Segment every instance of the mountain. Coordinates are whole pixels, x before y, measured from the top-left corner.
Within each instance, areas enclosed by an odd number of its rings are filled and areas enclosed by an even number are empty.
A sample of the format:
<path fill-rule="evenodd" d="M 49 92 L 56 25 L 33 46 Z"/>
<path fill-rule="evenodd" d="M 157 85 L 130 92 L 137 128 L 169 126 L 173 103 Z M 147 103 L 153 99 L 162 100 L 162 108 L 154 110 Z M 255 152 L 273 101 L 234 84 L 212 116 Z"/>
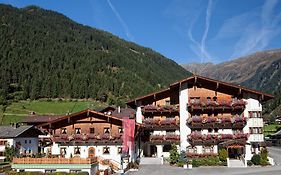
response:
<path fill-rule="evenodd" d="M 59 13 L 33 6 L 18 9 L 11 6 L 0 4 L 0 95 L 0 103 L 7 99 L 20 99 L 55 98 L 59 97 L 74 98 L 92 98 L 104 100 L 113 103 L 121 99 L 126 99 L 138 96 L 162 88 L 170 83 L 190 75 L 190 73 L 173 61 L 156 52 L 151 49 L 140 46 L 134 43 L 123 40 L 107 32 L 79 24 Z"/>
<path fill-rule="evenodd" d="M 192 72 L 194 71 L 198 74 L 212 78 L 217 79 L 224 81 L 238 84 L 265 92 L 270 93 L 275 95 L 275 99 L 265 105 L 265 112 L 269 114 L 280 115 L 281 113 L 281 49 L 274 50 L 270 50 L 259 52 L 243 57 L 229 61 L 218 64 L 207 63 L 203 64 L 193 64 L 183 65 L 183 67 Z"/>

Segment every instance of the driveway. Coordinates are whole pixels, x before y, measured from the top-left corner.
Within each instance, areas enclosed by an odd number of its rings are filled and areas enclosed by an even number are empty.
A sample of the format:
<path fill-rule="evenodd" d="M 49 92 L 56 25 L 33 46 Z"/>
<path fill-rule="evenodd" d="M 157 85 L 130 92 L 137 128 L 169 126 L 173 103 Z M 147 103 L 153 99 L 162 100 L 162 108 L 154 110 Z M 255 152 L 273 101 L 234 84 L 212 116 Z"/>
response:
<path fill-rule="evenodd" d="M 273 158 L 276 164 L 276 165 L 281 166 L 281 147 L 267 147 L 267 148 L 269 152 L 269 157 Z"/>

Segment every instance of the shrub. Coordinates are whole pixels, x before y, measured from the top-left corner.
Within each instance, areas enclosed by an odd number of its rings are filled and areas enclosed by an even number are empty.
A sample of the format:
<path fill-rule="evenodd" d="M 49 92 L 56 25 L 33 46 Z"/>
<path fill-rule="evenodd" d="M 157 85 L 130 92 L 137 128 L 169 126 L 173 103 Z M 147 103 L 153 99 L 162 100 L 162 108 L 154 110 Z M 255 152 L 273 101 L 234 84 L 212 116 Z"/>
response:
<path fill-rule="evenodd" d="M 268 153 L 267 149 L 262 149 L 260 155 L 262 160 L 266 160 L 267 162 Z"/>
<path fill-rule="evenodd" d="M 269 165 L 268 164 L 267 158 L 265 161 L 265 159 L 261 159 L 260 164 L 260 165 L 265 166 Z"/>
<path fill-rule="evenodd" d="M 177 164 L 177 166 L 182 167 L 183 167 L 183 165 L 187 163 L 187 157 L 185 152 L 183 151 L 182 151 L 179 157 Z"/>
<path fill-rule="evenodd" d="M 219 151 L 219 157 L 220 161 L 225 162 L 226 162 L 228 155 L 228 153 L 226 149 L 222 149 L 220 150 Z"/>
<path fill-rule="evenodd" d="M 175 144 L 172 144 L 171 147 L 169 161 L 170 159 L 170 164 L 176 164 L 178 162 L 179 156 L 180 156 L 178 152 L 177 147 Z"/>
<path fill-rule="evenodd" d="M 211 157 L 201 158 L 192 159 L 192 164 L 194 167 L 205 166 L 225 166 L 225 162 L 220 162 L 220 160 L 218 156 L 209 156 Z"/>
<path fill-rule="evenodd" d="M 261 156 L 257 154 L 256 154 L 252 156 L 251 160 L 254 165 L 260 165 L 261 161 Z"/>
<path fill-rule="evenodd" d="M 248 160 L 247 163 L 248 166 L 252 166 L 253 164 L 254 163 L 250 160 Z"/>

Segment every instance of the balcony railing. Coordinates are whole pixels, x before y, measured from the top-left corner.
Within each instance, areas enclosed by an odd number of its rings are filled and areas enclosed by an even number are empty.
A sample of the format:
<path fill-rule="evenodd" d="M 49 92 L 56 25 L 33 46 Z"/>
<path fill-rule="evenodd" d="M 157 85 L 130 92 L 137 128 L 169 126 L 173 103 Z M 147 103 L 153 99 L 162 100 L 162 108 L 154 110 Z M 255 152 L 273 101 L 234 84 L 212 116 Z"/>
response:
<path fill-rule="evenodd" d="M 179 120 L 178 120 L 175 118 L 168 118 L 164 119 L 156 118 L 148 118 L 144 119 L 145 128 L 146 127 L 168 127 L 179 126 Z"/>
<path fill-rule="evenodd" d="M 172 113 L 179 112 L 179 105 L 171 105 L 159 106 L 151 105 L 147 105 L 142 107 L 142 112 L 145 113 Z"/>
<path fill-rule="evenodd" d="M 54 135 L 52 139 L 55 142 L 68 142 L 72 141 L 77 142 L 87 142 L 94 141 L 92 142 L 105 141 L 121 141 L 122 139 L 122 134 L 117 134 L 113 135 L 109 134 L 104 134 L 100 135 L 96 134 L 84 134 L 68 135 L 62 134 L 64 135 Z"/>
<path fill-rule="evenodd" d="M 187 121 L 187 125 L 188 125 L 192 128 L 243 128 L 246 124 L 247 121 L 245 117 L 237 115 L 232 115 L 234 116 L 215 117 L 208 117 L 194 116 L 188 119 Z"/>
<path fill-rule="evenodd" d="M 188 137 L 188 141 L 193 145 L 207 144 L 211 145 L 216 144 L 229 140 L 236 140 L 240 139 L 247 140 L 247 139 L 249 136 L 249 134 L 242 133 L 230 134 L 207 134 L 207 135 L 195 132 L 192 132 Z"/>
<path fill-rule="evenodd" d="M 223 100 L 219 100 L 215 101 L 207 99 L 191 99 L 188 104 L 188 108 L 192 110 L 201 109 L 220 109 L 224 110 L 231 109 L 244 109 L 247 103 L 246 101 L 242 100 L 233 100 L 229 101 Z"/>
<path fill-rule="evenodd" d="M 97 163 L 97 158 L 81 158 L 77 157 L 71 158 L 36 158 L 25 157 L 23 158 L 13 158 L 13 159 L 12 163 L 15 164 L 92 164 Z"/>
<path fill-rule="evenodd" d="M 175 134 L 168 134 L 166 135 L 151 135 L 150 137 L 150 141 L 153 142 L 157 141 L 160 142 L 158 141 L 162 142 L 166 141 L 171 142 L 176 142 L 180 141 L 180 136 Z"/>

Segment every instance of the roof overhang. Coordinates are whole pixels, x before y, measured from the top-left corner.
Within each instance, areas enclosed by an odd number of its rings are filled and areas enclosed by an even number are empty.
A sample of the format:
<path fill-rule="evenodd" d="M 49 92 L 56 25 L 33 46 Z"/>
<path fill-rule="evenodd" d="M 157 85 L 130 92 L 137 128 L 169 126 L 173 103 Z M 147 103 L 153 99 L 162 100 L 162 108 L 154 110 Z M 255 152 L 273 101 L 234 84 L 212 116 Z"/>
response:
<path fill-rule="evenodd" d="M 176 82 L 171 84 L 170 83 L 170 87 L 154 93 L 139 97 L 127 102 L 127 105 L 134 107 L 136 106 L 138 101 L 142 101 L 142 105 L 149 104 L 155 101 L 160 100 L 164 98 L 167 98 L 171 93 L 171 89 L 176 89 L 180 88 L 183 84 L 188 83 L 188 86 L 191 87 L 196 86 L 205 88 L 219 92 L 228 94 L 233 95 L 245 94 L 246 93 L 252 94 L 257 96 L 260 101 L 264 102 L 274 98 L 274 96 L 270 94 L 264 93 L 260 91 L 255 90 L 238 85 L 221 81 L 197 75 L 193 75 L 193 76 L 187 78 Z"/>

